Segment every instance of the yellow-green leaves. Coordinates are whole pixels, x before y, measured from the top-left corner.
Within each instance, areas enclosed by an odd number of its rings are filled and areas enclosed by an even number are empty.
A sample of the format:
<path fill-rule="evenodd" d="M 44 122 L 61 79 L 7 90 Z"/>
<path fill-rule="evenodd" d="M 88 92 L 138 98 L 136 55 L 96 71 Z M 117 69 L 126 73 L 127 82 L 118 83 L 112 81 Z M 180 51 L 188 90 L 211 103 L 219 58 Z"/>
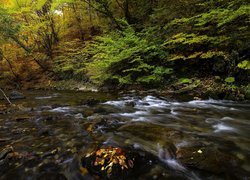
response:
<path fill-rule="evenodd" d="M 48 2 L 50 1 L 47 0 L 37 0 L 35 5 L 35 9 L 39 10 Z"/>
<path fill-rule="evenodd" d="M 227 77 L 225 80 L 226 83 L 231 83 L 235 82 L 235 78 L 233 77 Z"/>
<path fill-rule="evenodd" d="M 249 60 L 245 60 L 241 62 L 237 65 L 239 69 L 240 68 L 242 69 L 249 70 L 250 68 L 250 61 Z"/>

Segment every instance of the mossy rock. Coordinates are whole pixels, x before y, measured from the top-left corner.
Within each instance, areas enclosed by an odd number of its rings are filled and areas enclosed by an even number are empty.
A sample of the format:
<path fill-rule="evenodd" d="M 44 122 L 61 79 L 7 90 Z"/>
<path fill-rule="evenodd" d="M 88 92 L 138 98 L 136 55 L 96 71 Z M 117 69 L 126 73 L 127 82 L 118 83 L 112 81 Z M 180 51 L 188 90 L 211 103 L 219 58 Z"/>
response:
<path fill-rule="evenodd" d="M 183 164 L 188 167 L 205 171 L 217 174 L 226 173 L 228 173 L 229 169 L 233 169 L 239 167 L 240 163 L 239 159 L 238 159 L 232 155 L 227 152 L 223 152 L 215 148 L 211 147 L 185 147 L 178 149 L 176 153 L 177 155 L 177 159 Z"/>

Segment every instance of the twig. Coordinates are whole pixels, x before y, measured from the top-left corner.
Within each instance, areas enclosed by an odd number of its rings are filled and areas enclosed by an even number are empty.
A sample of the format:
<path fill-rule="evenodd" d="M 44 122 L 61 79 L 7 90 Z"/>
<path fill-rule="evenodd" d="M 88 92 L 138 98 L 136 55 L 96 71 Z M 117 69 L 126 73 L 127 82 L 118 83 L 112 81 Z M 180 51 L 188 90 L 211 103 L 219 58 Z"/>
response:
<path fill-rule="evenodd" d="M 13 105 L 10 100 L 1 88 L 0 87 L 0 91 L 1 91 L 5 98 L 11 106 Z"/>

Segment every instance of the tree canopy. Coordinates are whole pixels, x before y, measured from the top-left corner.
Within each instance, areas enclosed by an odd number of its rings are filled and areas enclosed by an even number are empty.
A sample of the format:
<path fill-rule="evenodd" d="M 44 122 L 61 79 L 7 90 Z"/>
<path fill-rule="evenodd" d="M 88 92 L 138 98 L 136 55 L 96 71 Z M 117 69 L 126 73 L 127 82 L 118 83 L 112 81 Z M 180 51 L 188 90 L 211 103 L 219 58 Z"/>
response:
<path fill-rule="evenodd" d="M 140 0 L 134 1 L 126 0 L 6 0 L 1 0 L 0 17 L 0 38 L 2 59 L 1 64 L 1 79 L 7 79 L 19 83 L 23 80 L 36 79 L 36 71 L 45 72 L 48 76 L 58 80 L 72 79 L 82 82 L 88 82 L 99 85 L 108 84 L 115 84 L 121 86 L 131 85 L 156 86 L 184 76 L 191 78 L 195 76 L 203 77 L 208 76 L 234 77 L 238 83 L 248 84 L 249 76 L 249 70 L 250 6 L 248 0 L 221 0 L 217 1 L 211 0 L 188 0 Z"/>

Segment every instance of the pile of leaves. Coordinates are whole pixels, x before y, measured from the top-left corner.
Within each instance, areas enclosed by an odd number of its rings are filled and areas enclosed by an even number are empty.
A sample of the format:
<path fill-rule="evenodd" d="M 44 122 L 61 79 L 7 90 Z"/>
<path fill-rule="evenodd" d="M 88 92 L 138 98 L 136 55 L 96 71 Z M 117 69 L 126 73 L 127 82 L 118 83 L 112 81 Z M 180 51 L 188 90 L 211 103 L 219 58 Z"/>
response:
<path fill-rule="evenodd" d="M 84 158 L 82 158 L 82 165 L 87 169 L 90 174 L 94 174 L 100 176 L 100 177 L 111 178 L 111 179 L 117 177 L 121 176 L 125 177 L 128 175 L 129 171 L 133 169 L 134 165 L 135 157 L 131 157 L 131 155 L 125 153 L 121 148 L 108 146 L 109 147 L 106 147 L 100 148 L 95 151 L 91 153 L 86 154 Z"/>

